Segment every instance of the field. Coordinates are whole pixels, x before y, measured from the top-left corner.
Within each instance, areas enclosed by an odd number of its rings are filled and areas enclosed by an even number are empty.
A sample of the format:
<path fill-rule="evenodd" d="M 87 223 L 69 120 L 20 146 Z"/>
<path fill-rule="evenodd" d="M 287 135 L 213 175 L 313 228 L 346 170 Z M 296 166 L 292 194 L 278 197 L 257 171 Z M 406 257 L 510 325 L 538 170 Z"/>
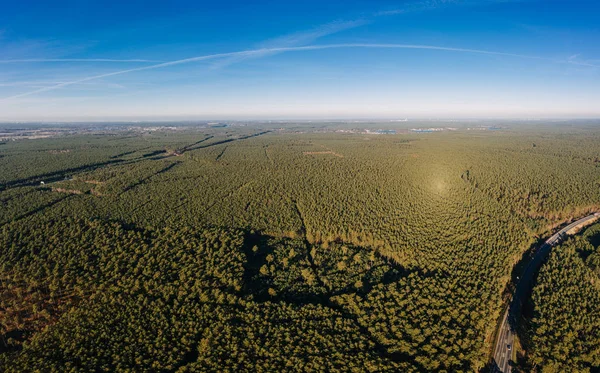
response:
<path fill-rule="evenodd" d="M 529 127 L 500 131 L 461 131 L 437 133 L 382 135 L 281 131 L 270 127 L 210 128 L 199 130 L 70 135 L 45 139 L 10 141 L 0 144 L 0 371 L 85 371 L 335 371 L 474 372 L 488 365 L 497 322 L 503 311 L 514 265 L 556 226 L 600 208 L 600 132 L 584 125 L 559 132 L 552 127 Z M 562 308 L 549 304 L 546 284 L 557 270 L 589 280 L 584 301 L 571 295 L 574 316 L 599 308 L 597 236 L 592 234 L 581 258 L 575 254 L 585 238 L 566 242 L 543 268 L 535 289 L 523 365 L 545 372 L 575 364 L 580 371 L 600 369 L 597 311 L 565 334 L 586 330 L 585 347 L 570 348 L 569 361 L 555 361 L 546 349 L 553 337 L 546 334 L 549 318 Z M 573 295 L 573 283 L 563 290 Z M 573 264 L 562 268 L 563 259 Z"/>

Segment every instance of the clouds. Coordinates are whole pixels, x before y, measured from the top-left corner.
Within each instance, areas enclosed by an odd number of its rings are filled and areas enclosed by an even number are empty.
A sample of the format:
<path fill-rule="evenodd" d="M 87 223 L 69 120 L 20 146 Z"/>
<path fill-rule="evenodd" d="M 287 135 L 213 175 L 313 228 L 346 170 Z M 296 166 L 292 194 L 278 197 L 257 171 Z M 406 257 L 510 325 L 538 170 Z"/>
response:
<path fill-rule="evenodd" d="M 15 36 L 10 33 L 6 32 L 3 38 L 0 34 L 0 55 L 2 60 L 7 61 L 14 60 L 19 63 L 21 60 L 36 59 L 55 59 L 80 53 L 89 46 L 89 42 L 85 43 L 62 42 L 57 40 L 51 39 L 24 38 Z"/>
<path fill-rule="evenodd" d="M 373 44 L 369 46 L 365 44 L 361 45 L 357 44 L 318 46 L 307 46 L 322 38 L 352 29 L 367 25 L 375 21 L 379 17 L 433 9 L 444 6 L 473 4 L 477 2 L 470 0 L 420 0 L 418 1 L 405 3 L 402 7 L 391 10 L 377 12 L 351 20 L 337 20 L 314 27 L 303 31 L 292 33 L 264 41 L 252 50 L 202 56 L 156 64 L 148 66 L 95 75 L 38 89 L 4 98 L 6 100 L 49 91 L 93 80 L 145 70 L 162 68 L 179 64 L 209 60 L 215 60 L 212 66 L 213 69 L 222 68 L 232 64 L 241 62 L 250 58 L 262 58 L 284 52 L 307 50 L 339 48 L 386 48 L 386 46 Z M 143 59 L 61 58 L 30 58 L 28 59 L 10 59 L 0 60 L 0 64 L 16 63 L 73 62 L 90 63 L 94 62 L 111 63 L 145 63 L 160 62 Z M 479 0 L 486 2 L 495 2 L 503 0 Z M 430 47 L 430 49 L 442 50 L 441 47 Z M 404 48 L 409 48 L 405 44 Z M 453 49 L 448 47 L 448 51 Z"/>
<path fill-rule="evenodd" d="M 261 47 L 265 48 L 288 47 L 301 46 L 312 43 L 320 38 L 365 25 L 371 22 L 363 18 L 349 21 L 338 20 L 315 27 L 304 31 L 293 33 L 265 41 L 261 45 Z"/>
<path fill-rule="evenodd" d="M 325 37 L 345 31 L 374 23 L 378 17 L 399 15 L 414 12 L 431 10 L 452 5 L 471 5 L 484 3 L 510 1 L 519 1 L 517 0 L 421 0 L 405 3 L 401 8 L 397 8 L 369 13 L 351 20 L 344 20 L 340 19 L 305 30 L 285 35 L 267 40 L 259 44 L 257 48 L 271 49 L 276 48 L 305 46 Z M 250 56 L 240 56 L 223 59 L 218 62 L 213 64 L 213 68 L 221 68 L 251 58 L 267 57 L 278 52 L 266 51 L 262 54 L 254 54 Z"/>
<path fill-rule="evenodd" d="M 501 56 L 531 59 L 545 59 L 540 57 L 518 54 L 474 49 L 424 45 L 398 44 L 379 44 L 357 43 L 347 43 L 345 44 L 313 45 L 297 47 L 286 47 L 264 48 L 224 53 L 206 55 L 171 61 L 142 67 L 123 70 L 91 76 L 50 86 L 0 99 L 0 101 L 14 99 L 50 91 L 69 86 L 95 80 L 126 74 L 148 70 L 159 69 L 179 65 L 210 60 L 214 60 L 226 58 L 242 58 L 258 57 L 276 53 L 309 51 L 347 48 L 376 49 L 414 49 L 464 53 Z"/>
<path fill-rule="evenodd" d="M 417 12 L 449 7 L 450 6 L 474 6 L 487 5 L 497 3 L 521 2 L 526 0 L 422 0 L 420 1 L 408 2 L 399 7 L 393 8 L 386 10 L 379 11 L 373 14 L 375 17 L 386 16 L 391 16 L 413 12 Z"/>
<path fill-rule="evenodd" d="M 515 0 L 419 0 L 403 4 L 401 8 L 399 8 L 371 13 L 352 20 L 337 20 L 298 32 L 292 33 L 264 41 L 252 50 L 203 56 L 167 62 L 156 61 L 145 59 L 74 58 L 20 58 L 0 59 L 0 64 L 34 63 L 155 63 L 154 65 L 95 75 L 46 87 L 5 98 L 11 99 L 49 91 L 93 80 L 145 70 L 161 68 L 178 64 L 208 60 L 215 60 L 212 66 L 213 69 L 222 68 L 232 64 L 241 62 L 250 58 L 263 58 L 279 53 L 297 50 L 329 49 L 342 47 L 332 45 L 320 47 L 314 46 L 307 48 L 294 49 L 298 47 L 304 47 L 322 38 L 373 23 L 378 17 L 395 15 L 418 11 L 429 10 L 452 5 L 470 5 L 478 3 L 486 3 Z M 28 41 L 32 45 L 25 49 L 34 49 L 47 48 L 49 44 L 56 47 L 55 42 Z M 347 44 L 344 48 L 352 47 L 359 48 L 372 48 L 376 45 L 356 45 Z M 441 50 L 439 46 L 430 48 Z M 380 45 L 379 48 L 386 48 Z"/>
<path fill-rule="evenodd" d="M 390 16 L 420 11 L 430 10 L 451 5 L 460 4 L 472 3 L 472 1 L 448 0 L 426 0 L 424 1 L 408 2 L 399 7 L 386 10 L 379 11 L 373 14 L 375 17 Z"/>
<path fill-rule="evenodd" d="M 4 60 L 0 59 L 0 64 L 19 63 L 34 63 L 57 62 L 86 62 L 93 63 L 97 62 L 118 63 L 146 63 L 159 62 L 161 61 L 142 59 L 115 59 L 93 58 L 31 58 L 27 59 L 6 59 Z"/>
<path fill-rule="evenodd" d="M 582 54 L 576 54 L 567 58 L 565 62 L 569 64 L 579 66 L 586 67 L 590 67 L 596 69 L 596 68 L 600 68 L 600 65 L 598 60 L 584 60 L 580 58 Z"/>
<path fill-rule="evenodd" d="M 0 82 L 0 87 L 23 87 L 39 89 L 41 88 L 53 86 L 60 84 L 64 84 L 66 81 L 48 81 L 42 80 L 40 81 L 28 81 L 4 82 Z M 97 81 L 95 82 L 88 82 L 80 83 L 79 85 L 90 87 L 106 87 L 113 88 L 124 89 L 127 87 L 117 83 L 113 83 Z"/>
<path fill-rule="evenodd" d="M 362 26 L 370 22 L 361 18 L 356 20 L 348 21 L 338 20 L 315 27 L 304 31 L 292 33 L 264 41 L 258 45 L 258 48 L 266 50 L 262 54 L 258 53 L 242 56 L 235 56 L 221 59 L 220 61 L 213 64 L 211 68 L 215 69 L 222 68 L 233 64 L 241 62 L 249 58 L 261 58 L 276 54 L 278 52 L 269 51 L 269 49 L 284 47 L 290 47 L 303 46 L 312 43 L 321 38 L 344 31 Z"/>
<path fill-rule="evenodd" d="M 519 0 L 419 0 L 412 2 L 407 2 L 401 8 L 379 11 L 361 16 L 351 20 L 344 20 L 340 19 L 311 28 L 306 30 L 285 35 L 268 40 L 258 45 L 259 48 L 272 49 L 270 48 L 292 47 L 305 46 L 314 42 L 321 38 L 374 23 L 378 17 L 399 15 L 412 12 L 432 10 L 453 5 L 472 5 L 486 3 L 513 1 L 521 1 Z M 245 58 L 232 59 L 234 58 L 218 62 L 217 66 L 221 67 L 236 62 L 240 61 Z"/>
<path fill-rule="evenodd" d="M 523 94 L 519 103 L 526 107 L 541 94 L 555 90 L 565 97 L 562 102 L 583 102 L 582 97 L 599 97 L 590 87 L 597 83 L 598 61 L 592 60 L 600 51 L 591 40 L 595 34 L 588 32 L 559 40 L 552 37 L 536 38 L 514 24 L 518 21 L 530 22 L 520 8 L 528 8 L 530 16 L 537 20 L 537 7 L 485 6 L 514 0 L 395 0 L 396 7 L 364 9 L 364 2 L 352 2 L 340 10 L 329 4 L 316 14 L 317 5 L 267 7 L 254 4 L 244 9 L 244 14 L 232 14 L 228 9 L 201 17 L 191 14 L 185 23 L 170 16 L 150 30 L 138 30 L 130 35 L 118 32 L 90 34 L 57 33 L 51 24 L 45 39 L 35 39 L 36 33 L 0 37 L 0 114 L 44 115 L 51 112 L 40 103 L 46 100 L 65 113 L 106 113 L 122 110 L 143 115 L 173 108 L 184 111 L 220 109 L 225 113 L 235 113 L 242 105 L 287 108 L 305 100 L 312 109 L 322 104 L 325 111 L 333 97 L 339 98 L 340 108 L 349 99 L 348 110 L 360 106 L 361 99 L 375 106 L 378 99 L 389 97 L 389 107 L 395 110 L 418 90 L 427 91 L 419 100 L 427 101 L 427 95 L 437 95 L 450 80 L 454 85 L 435 105 L 442 104 L 460 92 L 468 103 L 483 97 L 486 89 L 494 90 L 506 83 L 505 96 L 489 96 L 484 99 L 513 103 L 512 95 L 533 86 L 531 97 Z M 308 25 L 304 30 L 273 37 L 273 27 L 288 27 L 291 23 Z M 548 107 L 558 105 L 557 96 L 545 99 Z M 213 71 L 233 64 L 241 65 L 226 71 Z M 67 105 L 65 97 L 76 101 L 78 105 Z M 240 63 L 262 58 L 264 63 Z M 550 20 L 548 27 L 557 27 L 557 20 Z M 408 51 L 404 53 L 391 53 L 392 49 Z M 338 18 L 340 11 L 346 12 L 346 17 Z M 456 10 L 447 18 L 445 11 Z M 79 101 L 86 97 L 85 106 Z M 425 102 L 423 108 L 433 107 Z"/>

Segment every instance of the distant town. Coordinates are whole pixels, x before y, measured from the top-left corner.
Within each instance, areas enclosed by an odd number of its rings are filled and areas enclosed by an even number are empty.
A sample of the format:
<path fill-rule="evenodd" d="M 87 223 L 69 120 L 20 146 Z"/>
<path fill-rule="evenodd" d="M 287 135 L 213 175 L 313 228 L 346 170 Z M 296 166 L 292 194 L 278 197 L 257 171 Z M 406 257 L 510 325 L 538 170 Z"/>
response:
<path fill-rule="evenodd" d="M 0 123 L 0 141 L 8 141 L 27 140 L 86 134 L 91 135 L 121 135 L 125 133 L 135 133 L 139 134 L 157 132 L 199 131 L 240 127 L 270 128 L 279 132 L 296 133 L 340 133 L 374 135 L 390 135 L 412 133 L 428 133 L 449 131 L 474 130 L 503 130 L 509 126 L 485 125 L 467 126 L 468 123 L 463 123 L 459 126 L 452 127 L 444 126 L 415 126 L 415 122 L 402 121 L 378 122 L 341 122 L 291 121 L 287 122 L 279 121 L 232 121 L 230 122 L 186 122 L 142 123 L 138 122 L 92 123 Z"/>

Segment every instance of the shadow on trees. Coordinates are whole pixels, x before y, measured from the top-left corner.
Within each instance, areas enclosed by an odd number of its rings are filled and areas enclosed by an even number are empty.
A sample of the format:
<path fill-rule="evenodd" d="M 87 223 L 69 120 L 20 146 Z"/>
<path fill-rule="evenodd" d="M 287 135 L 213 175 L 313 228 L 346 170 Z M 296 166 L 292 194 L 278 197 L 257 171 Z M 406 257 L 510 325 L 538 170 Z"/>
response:
<path fill-rule="evenodd" d="M 130 185 L 123 189 L 123 191 L 119 194 L 122 194 L 140 185 L 145 183 L 150 179 L 161 174 L 166 172 L 170 170 L 177 165 L 181 163 L 179 162 L 175 162 L 169 164 L 156 172 Z"/>
<path fill-rule="evenodd" d="M 480 368 L 479 373 L 501 373 L 501 371 L 494 358 L 491 362 L 490 362 L 485 366 L 481 369 Z"/>
<path fill-rule="evenodd" d="M 244 267 L 244 286 L 240 295 L 251 299 L 256 302 L 284 302 L 299 306 L 314 304 L 334 310 L 344 318 L 353 322 L 358 331 L 372 342 L 376 353 L 382 357 L 399 362 L 409 362 L 421 372 L 427 371 L 422 365 L 414 360 L 414 356 L 396 351 L 390 351 L 367 327 L 360 323 L 358 317 L 343 306 L 335 301 L 335 297 L 343 295 L 356 295 L 364 298 L 375 286 L 391 284 L 397 282 L 413 273 L 418 272 L 420 276 L 436 276 L 433 272 L 423 273 L 418 270 L 409 270 L 395 263 L 372 249 L 349 245 L 347 256 L 351 257 L 359 252 L 367 253 L 376 259 L 373 264 L 349 276 L 352 280 L 342 284 L 333 284 L 325 278 L 340 274 L 343 270 L 335 267 L 331 262 L 315 264 L 313 254 L 316 247 L 310 244 L 303 238 L 292 239 L 288 238 L 278 238 L 252 231 L 245 233 L 243 250 L 246 256 L 246 261 Z M 277 286 L 268 276 L 261 272 L 261 268 L 270 263 L 277 254 L 277 243 L 295 244 L 294 248 L 302 250 L 298 253 L 299 260 L 290 264 L 289 272 L 299 271 L 294 265 L 303 266 L 304 270 L 315 276 L 312 286 L 305 287 L 299 286 L 299 278 L 291 278 L 291 283 L 285 287 Z M 354 286 L 353 279 L 360 279 L 362 286 L 358 287 Z M 275 287 L 277 288 L 275 293 L 268 292 Z"/>
<path fill-rule="evenodd" d="M 151 147 L 147 146 L 149 147 L 146 147 L 139 149 L 127 151 L 111 156 L 110 159 L 117 159 L 125 156 L 130 155 L 143 150 L 149 149 Z"/>
<path fill-rule="evenodd" d="M 154 157 L 158 155 L 165 154 L 167 153 L 167 151 L 163 149 L 159 149 L 161 150 L 158 150 L 143 154 L 141 157 L 144 158 L 149 158 Z"/>
<path fill-rule="evenodd" d="M 596 248 L 598 248 L 600 245 L 600 231 L 598 231 L 598 232 L 592 235 L 587 238 L 590 243 Z"/>
<path fill-rule="evenodd" d="M 0 336 L 0 353 L 11 353 L 18 352 L 22 350 L 22 343 L 27 340 L 29 336 L 29 332 L 25 330 L 12 330 Z M 17 341 L 17 343 L 14 342 Z"/>
<path fill-rule="evenodd" d="M 21 220 L 38 213 L 47 209 L 63 201 L 72 196 L 73 195 L 65 195 L 65 196 L 52 201 L 27 212 L 19 216 L 12 218 L 13 219 L 9 220 L 13 222 Z M 0 222 L 0 227 L 4 225 L 4 224 L 8 224 L 8 220 L 7 222 Z"/>
<path fill-rule="evenodd" d="M 188 151 L 207 148 L 236 141 L 247 139 L 260 136 L 272 132 L 270 131 L 263 131 L 255 134 L 222 140 L 203 145 L 197 146 L 207 140 L 208 140 L 214 136 L 211 136 L 196 143 L 190 145 L 182 149 L 180 152 L 181 153 Z"/>
<path fill-rule="evenodd" d="M 546 244 L 544 239 L 538 239 L 524 255 L 519 263 L 513 270 L 513 277 L 510 290 L 513 290 L 514 295 L 509 306 L 508 322 L 512 331 L 516 334 L 523 350 L 528 351 L 531 347 L 531 339 L 529 333 L 529 323 L 533 316 L 534 308 L 531 298 L 532 293 L 537 277 L 539 269 L 547 259 L 547 257 L 553 247 Z M 522 357 L 517 359 L 518 363 L 514 369 L 516 372 L 520 368 L 526 369 L 526 359 Z"/>
<path fill-rule="evenodd" d="M 278 238 L 255 232 L 247 232 L 245 236 L 244 249 L 246 260 L 244 277 L 245 287 L 242 291 L 245 295 L 252 295 L 253 300 L 260 302 L 271 301 L 283 301 L 299 305 L 310 303 L 328 306 L 330 298 L 347 294 L 354 294 L 365 297 L 376 285 L 387 285 L 396 282 L 419 270 L 409 270 L 394 262 L 373 250 L 366 248 L 348 245 L 349 249 L 347 256 L 353 256 L 360 252 L 369 254 L 376 258 L 376 262 L 349 275 L 352 279 L 361 279 L 362 287 L 356 287 L 351 284 L 346 284 L 338 287 L 336 283 L 326 285 L 322 277 L 330 275 L 335 275 L 345 271 L 335 267 L 331 262 L 327 263 L 314 264 L 310 251 L 316 248 L 302 239 Z M 304 262 L 304 269 L 311 272 L 315 277 L 314 285 L 311 290 L 303 291 L 296 290 L 292 287 L 285 289 L 276 295 L 270 295 L 267 290 L 274 285 L 267 280 L 267 276 L 261 276 L 260 269 L 268 263 L 267 257 L 276 255 L 274 242 L 296 242 L 296 249 L 300 248 L 297 261 L 290 264 L 290 270 L 300 262 Z M 435 273 L 428 273 L 423 276 L 433 276 Z"/>
<path fill-rule="evenodd" d="M 89 172 L 105 166 L 122 163 L 125 161 L 118 159 L 113 160 L 84 165 L 83 166 L 64 169 L 58 171 L 32 176 L 31 177 L 13 180 L 0 185 L 0 191 L 10 188 L 37 185 L 42 181 L 47 183 L 64 180 L 67 175 L 80 172 Z"/>

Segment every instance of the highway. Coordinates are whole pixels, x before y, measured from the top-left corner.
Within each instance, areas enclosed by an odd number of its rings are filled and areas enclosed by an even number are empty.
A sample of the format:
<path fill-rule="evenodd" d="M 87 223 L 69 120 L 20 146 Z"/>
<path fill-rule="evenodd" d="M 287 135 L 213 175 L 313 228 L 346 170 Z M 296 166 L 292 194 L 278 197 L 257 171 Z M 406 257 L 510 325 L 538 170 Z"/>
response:
<path fill-rule="evenodd" d="M 553 246 L 559 244 L 570 231 L 600 218 L 600 213 L 596 213 L 578 220 L 565 227 L 551 237 L 535 252 L 534 257 L 530 262 L 523 273 L 517 284 L 515 292 L 509 305 L 502 319 L 501 324 L 498 330 L 496 342 L 493 354 L 492 372 L 510 373 L 512 369 L 511 363 L 514 355 L 514 346 L 516 326 L 521 314 L 521 310 L 526 298 L 530 293 L 535 275 L 541 264 L 545 259 Z"/>

